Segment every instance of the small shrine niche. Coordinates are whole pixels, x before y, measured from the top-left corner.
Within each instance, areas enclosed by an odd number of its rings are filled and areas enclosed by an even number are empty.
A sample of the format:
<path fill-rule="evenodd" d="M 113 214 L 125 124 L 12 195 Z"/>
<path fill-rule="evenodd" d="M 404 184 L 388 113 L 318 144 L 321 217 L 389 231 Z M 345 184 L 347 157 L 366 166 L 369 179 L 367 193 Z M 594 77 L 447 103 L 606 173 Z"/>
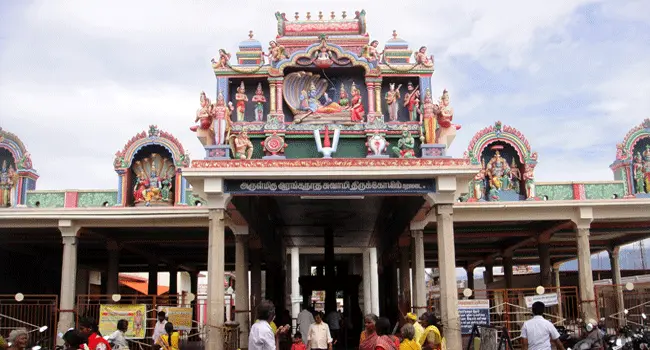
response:
<path fill-rule="evenodd" d="M 133 137 L 116 155 L 114 166 L 119 177 L 118 186 L 118 205 L 125 206 L 163 206 L 186 205 L 186 190 L 189 186 L 182 177 L 182 167 L 189 167 L 189 156 L 185 153 L 181 143 L 170 134 L 160 130 L 152 124 L 147 132 L 142 132 Z"/>
<path fill-rule="evenodd" d="M 617 144 L 616 160 L 610 167 L 614 173 L 615 180 L 624 181 L 627 196 L 634 196 L 638 198 L 650 198 L 650 118 L 644 120 L 641 124 L 631 129 L 625 137 L 622 143 Z"/>
<path fill-rule="evenodd" d="M 21 140 L 15 135 L 0 128 L 0 208 L 20 206 L 25 204 L 26 194 L 28 190 L 34 190 L 38 176 L 36 172 L 32 167 L 32 162 L 30 156 Z"/>
<path fill-rule="evenodd" d="M 481 162 L 486 173 L 486 180 L 485 187 L 487 190 L 488 200 L 493 199 L 489 197 L 491 191 L 497 190 L 511 195 L 511 200 L 516 200 L 525 199 L 522 178 L 524 167 L 520 161 L 520 157 L 516 150 L 510 145 L 501 141 L 497 141 L 488 145 L 483 151 L 481 157 Z M 503 196 L 503 193 L 498 196 Z"/>
<path fill-rule="evenodd" d="M 6 149 L 0 149 L 0 207 L 9 207 L 16 201 L 17 175 L 16 170 L 16 165 L 12 154 Z"/>
<path fill-rule="evenodd" d="M 230 80 L 230 88 L 229 95 L 234 108 L 231 114 L 232 122 L 265 123 L 270 112 L 268 101 L 270 101 L 270 87 L 267 79 L 259 78 L 249 78 L 247 79 L 234 79 Z"/>

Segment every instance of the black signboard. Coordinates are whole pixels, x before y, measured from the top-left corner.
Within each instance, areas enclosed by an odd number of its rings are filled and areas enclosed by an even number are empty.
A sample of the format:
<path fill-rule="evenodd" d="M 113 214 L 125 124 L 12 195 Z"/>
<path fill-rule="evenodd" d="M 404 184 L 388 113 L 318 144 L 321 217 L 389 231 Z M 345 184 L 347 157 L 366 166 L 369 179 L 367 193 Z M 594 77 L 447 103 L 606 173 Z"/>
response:
<path fill-rule="evenodd" d="M 433 179 L 416 180 L 412 179 L 404 180 L 225 180 L 225 192 L 239 195 L 355 195 L 410 194 L 421 194 L 430 193 L 435 191 L 435 183 Z"/>
<path fill-rule="evenodd" d="M 474 325 L 490 325 L 489 300 L 459 300 L 458 305 L 461 328 L 461 333 L 464 335 L 473 333 L 472 332 Z"/>

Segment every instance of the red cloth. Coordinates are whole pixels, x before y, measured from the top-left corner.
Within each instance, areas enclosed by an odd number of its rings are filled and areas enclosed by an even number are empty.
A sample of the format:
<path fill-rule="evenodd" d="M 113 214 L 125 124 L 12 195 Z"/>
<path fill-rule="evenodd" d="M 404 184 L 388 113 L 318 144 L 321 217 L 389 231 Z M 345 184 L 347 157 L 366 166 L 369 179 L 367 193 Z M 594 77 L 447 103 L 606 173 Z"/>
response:
<path fill-rule="evenodd" d="M 89 336 L 88 341 L 88 346 L 90 350 L 112 350 L 110 345 L 107 340 L 100 336 L 96 333 L 94 333 Z"/>
<path fill-rule="evenodd" d="M 382 336 L 377 339 L 376 347 L 376 350 L 398 350 L 399 348 L 400 343 L 398 338 L 394 336 L 386 335 Z"/>
<path fill-rule="evenodd" d="M 305 344 L 301 341 L 297 343 L 293 343 L 291 347 L 291 350 L 306 350 L 306 348 Z"/>
<path fill-rule="evenodd" d="M 361 97 L 360 95 L 356 95 L 352 98 L 351 105 L 353 106 L 351 112 L 351 121 L 363 121 L 363 118 L 365 111 L 363 104 L 360 103 Z M 354 106 L 358 103 L 359 103 L 359 105 L 355 107 Z"/>

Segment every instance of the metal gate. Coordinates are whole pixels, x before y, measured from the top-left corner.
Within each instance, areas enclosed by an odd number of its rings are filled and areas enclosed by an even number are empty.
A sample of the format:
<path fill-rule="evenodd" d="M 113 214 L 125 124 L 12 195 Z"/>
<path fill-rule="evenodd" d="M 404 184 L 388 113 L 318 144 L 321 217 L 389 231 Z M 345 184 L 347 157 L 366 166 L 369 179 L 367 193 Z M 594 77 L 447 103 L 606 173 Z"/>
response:
<path fill-rule="evenodd" d="M 604 318 L 609 333 L 615 333 L 619 326 L 623 323 L 638 326 L 642 326 L 650 321 L 650 283 L 639 283 L 632 285 L 634 289 L 628 290 L 625 285 L 616 285 L 612 284 L 595 286 L 595 292 L 597 307 L 599 318 Z M 623 308 L 628 311 L 627 314 L 618 310 L 618 301 L 619 293 L 622 293 L 623 303 Z M 648 319 L 643 318 L 643 314 L 647 315 Z"/>
<path fill-rule="evenodd" d="M 30 338 L 30 344 L 39 345 L 44 348 L 52 348 L 56 341 L 56 333 L 58 317 L 58 295 L 23 295 L 19 293 L 15 295 L 0 295 L 0 334 L 6 338 L 12 330 L 19 328 L 25 328 L 29 332 Z"/>

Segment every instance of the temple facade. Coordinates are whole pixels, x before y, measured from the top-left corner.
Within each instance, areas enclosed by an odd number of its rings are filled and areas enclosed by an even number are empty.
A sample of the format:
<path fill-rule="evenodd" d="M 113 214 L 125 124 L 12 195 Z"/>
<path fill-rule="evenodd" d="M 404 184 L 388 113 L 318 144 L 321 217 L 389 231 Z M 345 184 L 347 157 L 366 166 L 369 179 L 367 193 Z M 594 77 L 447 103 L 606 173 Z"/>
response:
<path fill-rule="evenodd" d="M 361 331 L 360 314 L 373 313 L 399 320 L 400 312 L 433 310 L 440 316 L 450 350 L 461 348 L 462 336 L 458 300 L 469 295 L 458 290 L 456 267 L 466 268 L 471 281 L 475 267 L 486 267 L 486 281 L 493 280 L 492 266 L 504 266 L 505 288 L 512 288 L 513 271 L 517 265 L 540 265 L 539 286 L 560 289 L 554 274 L 563 262 L 578 258 L 579 272 L 575 310 L 582 319 L 598 318 L 590 255 L 605 250 L 618 257 L 618 247 L 650 236 L 650 118 L 633 127 L 613 152 L 613 179 L 596 182 L 536 182 L 535 167 L 543 160 L 520 130 L 499 121 L 475 132 L 462 158 L 452 158 L 447 153 L 464 117 L 454 115 L 450 91 L 431 91 L 434 60 L 425 47 L 412 47 L 395 32 L 383 44 L 366 32 L 366 12 L 306 14 L 304 18 L 277 13 L 277 36 L 264 47 L 251 32 L 234 56 L 222 48 L 211 61 L 216 80 L 216 91 L 200 93 L 198 110 L 188 112 L 188 130 L 173 130 L 174 134 L 193 132 L 206 151 L 202 159 L 191 160 L 180 141 L 154 124 L 133 136 L 115 156 L 116 188 L 97 190 L 50 191 L 35 188 L 38 177 L 24 143 L 15 135 L 0 128 L 0 159 L 2 166 L 0 193 L 0 249 L 6 261 L 31 256 L 24 269 L 6 270 L 12 277 L 0 293 L 59 294 L 58 330 L 63 332 L 73 325 L 78 295 L 91 293 L 78 287 L 79 270 L 102 270 L 104 295 L 118 294 L 118 273 L 150 271 L 152 277 L 160 271 L 186 271 L 196 278 L 199 271 L 207 271 L 206 312 L 209 349 L 221 349 L 226 291 L 221 284 L 228 271 L 236 271 L 235 315 L 242 331 L 241 346 L 245 347 L 253 307 L 264 297 L 289 310 L 294 320 L 316 291 L 324 291 L 325 309 L 337 308 L 337 299 L 343 299 L 345 316 L 355 321 L 354 332 Z M 425 275 L 425 268 L 437 268 L 435 302 L 429 295 Z M 43 272 L 35 284 L 17 278 L 31 268 Z M 620 274 L 614 274 L 614 284 L 620 284 Z M 557 313 L 568 312 L 560 305 Z"/>

